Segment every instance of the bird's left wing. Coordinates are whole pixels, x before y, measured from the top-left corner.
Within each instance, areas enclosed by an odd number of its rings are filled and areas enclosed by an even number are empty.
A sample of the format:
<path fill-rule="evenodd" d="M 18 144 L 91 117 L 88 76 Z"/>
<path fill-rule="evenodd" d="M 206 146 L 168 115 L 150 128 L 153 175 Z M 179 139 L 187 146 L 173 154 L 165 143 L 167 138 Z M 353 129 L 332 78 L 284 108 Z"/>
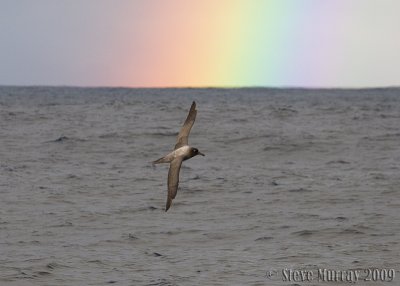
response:
<path fill-rule="evenodd" d="M 188 145 L 188 137 L 191 129 L 195 121 L 195 120 L 197 113 L 196 107 L 196 103 L 193 101 L 187 117 L 181 129 L 177 138 L 177 142 L 175 146 L 175 150 L 183 146 Z"/>

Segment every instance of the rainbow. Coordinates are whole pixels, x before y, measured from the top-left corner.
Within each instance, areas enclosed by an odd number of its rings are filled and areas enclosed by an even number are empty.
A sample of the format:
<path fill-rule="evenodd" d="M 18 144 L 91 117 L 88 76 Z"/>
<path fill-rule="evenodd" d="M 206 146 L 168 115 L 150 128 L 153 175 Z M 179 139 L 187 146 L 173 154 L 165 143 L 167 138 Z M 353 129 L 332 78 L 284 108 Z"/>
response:
<path fill-rule="evenodd" d="M 334 86 L 339 82 L 343 85 L 357 85 L 353 75 L 359 74 L 365 81 L 366 66 L 361 63 L 368 61 L 368 52 L 357 50 L 359 42 L 368 41 L 368 34 L 358 32 L 362 24 L 360 15 L 352 13 L 352 4 L 346 1 L 276 0 L 165 0 L 132 1 L 120 19 L 126 19 L 128 14 L 131 20 L 123 23 L 125 27 L 121 35 L 125 40 L 114 57 L 121 63 L 114 72 L 113 85 L 120 83 L 131 86 L 150 87 L 204 87 L 208 86 L 225 87 L 258 86 Z M 357 39 L 348 35 L 361 34 Z M 353 76 L 353 82 L 349 81 L 349 74 Z M 359 58 L 349 63 L 349 59 Z"/>

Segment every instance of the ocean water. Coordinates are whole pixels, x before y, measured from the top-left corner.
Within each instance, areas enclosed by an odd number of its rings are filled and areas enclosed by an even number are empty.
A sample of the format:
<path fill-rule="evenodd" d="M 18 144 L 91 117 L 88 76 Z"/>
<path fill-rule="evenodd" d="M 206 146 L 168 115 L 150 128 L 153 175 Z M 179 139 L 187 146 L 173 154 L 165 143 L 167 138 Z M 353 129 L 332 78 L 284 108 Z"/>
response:
<path fill-rule="evenodd" d="M 324 269 L 339 271 L 358 271 L 362 274 L 357 285 L 400 285 L 400 89 L 338 90 L 276 89 L 142 89 L 19 87 L 0 87 L 0 285 L 323 285 L 350 285 L 342 279 L 336 282 L 318 281 L 317 270 Z M 197 102 L 198 115 L 189 139 L 189 143 L 207 155 L 185 161 L 181 170 L 180 188 L 170 210 L 165 212 L 168 165 L 152 166 L 150 162 L 173 150 L 176 136 L 193 100 Z M 367 269 L 378 269 L 381 273 L 395 271 L 391 282 L 363 281 L 368 275 Z M 284 275 L 285 270 L 308 270 L 315 275 L 305 284 L 297 276 L 289 281 Z"/>

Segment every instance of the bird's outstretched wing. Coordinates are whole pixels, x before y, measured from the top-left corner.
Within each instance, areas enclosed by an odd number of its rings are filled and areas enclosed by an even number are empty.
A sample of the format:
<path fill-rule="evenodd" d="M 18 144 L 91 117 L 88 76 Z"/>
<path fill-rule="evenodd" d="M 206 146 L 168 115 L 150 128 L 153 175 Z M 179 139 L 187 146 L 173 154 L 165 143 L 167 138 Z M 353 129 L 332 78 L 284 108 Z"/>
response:
<path fill-rule="evenodd" d="M 195 120 L 197 113 L 196 107 L 196 103 L 193 101 L 188 115 L 181 129 L 177 138 L 177 142 L 175 146 L 175 150 L 183 146 L 188 145 L 188 139 L 190 131 L 195 121 Z"/>
<path fill-rule="evenodd" d="M 166 205 L 166 210 L 164 211 L 168 211 L 172 203 L 172 200 L 176 197 L 179 181 L 179 174 L 181 166 L 183 159 L 182 157 L 176 157 L 170 164 L 170 166 L 168 176 L 168 195 Z"/>

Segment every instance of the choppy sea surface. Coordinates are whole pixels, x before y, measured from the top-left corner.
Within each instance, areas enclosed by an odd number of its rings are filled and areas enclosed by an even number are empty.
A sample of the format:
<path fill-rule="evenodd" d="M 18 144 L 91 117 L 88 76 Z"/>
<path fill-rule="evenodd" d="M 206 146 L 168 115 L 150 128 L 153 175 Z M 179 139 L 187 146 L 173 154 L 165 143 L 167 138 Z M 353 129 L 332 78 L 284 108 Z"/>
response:
<path fill-rule="evenodd" d="M 150 89 L 39 87 L 0 87 L 0 285 L 339 285 L 350 285 L 344 281 L 318 281 L 317 270 L 361 271 L 358 285 L 400 285 L 400 89 L 338 90 L 276 89 Z M 189 139 L 189 143 L 207 155 L 185 161 L 181 170 L 180 188 L 170 210 L 165 212 L 168 165 L 152 166 L 150 162 L 173 150 L 177 134 L 193 99 L 197 102 L 197 118 Z M 378 269 L 381 274 L 394 268 L 395 277 L 389 282 L 360 280 L 367 274 L 366 269 Z M 289 281 L 284 275 L 285 270 L 308 270 L 315 275 L 305 284 L 296 276 Z"/>

